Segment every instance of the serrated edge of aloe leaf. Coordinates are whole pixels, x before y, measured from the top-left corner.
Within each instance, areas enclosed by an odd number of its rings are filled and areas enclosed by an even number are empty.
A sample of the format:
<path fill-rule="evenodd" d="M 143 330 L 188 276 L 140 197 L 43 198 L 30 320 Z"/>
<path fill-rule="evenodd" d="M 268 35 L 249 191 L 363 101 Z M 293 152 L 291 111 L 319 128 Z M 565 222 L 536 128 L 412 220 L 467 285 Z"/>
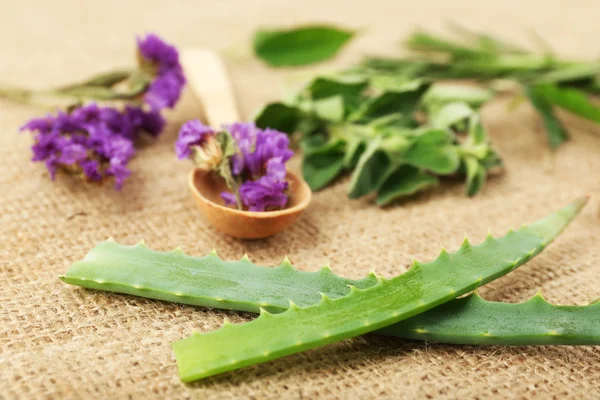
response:
<path fill-rule="evenodd" d="M 266 267 L 253 264 L 246 255 L 237 261 L 224 261 L 213 251 L 208 256 L 196 257 L 185 255 L 180 248 L 166 252 L 153 251 L 142 242 L 132 246 L 121 245 L 110 239 L 97 245 L 80 261 L 74 263 L 60 279 L 66 283 L 88 288 L 121 293 L 185 304 L 258 313 L 261 307 L 273 312 L 279 312 L 288 308 L 290 299 L 301 305 L 315 304 L 320 298 L 320 291 L 334 298 L 347 294 L 349 284 L 362 288 L 375 284 L 374 273 L 358 280 L 353 280 L 335 275 L 328 265 L 315 272 L 297 270 L 286 257 L 277 267 Z M 267 292 L 263 291 L 265 281 L 276 281 L 279 285 L 272 285 Z"/>
<path fill-rule="evenodd" d="M 534 345 L 549 344 L 553 345 L 582 344 L 600 344 L 600 331 L 586 337 L 579 336 L 579 342 L 573 334 L 567 336 L 560 331 L 556 325 L 550 326 L 546 329 L 548 334 L 524 330 L 520 336 L 504 330 L 502 310 L 498 311 L 495 305 L 504 303 L 487 301 L 480 298 L 478 305 L 483 309 L 463 308 L 456 310 L 466 299 L 479 295 L 475 292 L 469 296 L 452 300 L 431 310 L 377 331 L 374 333 L 404 338 L 456 344 L 500 345 Z M 81 286 L 113 291 L 162 300 L 168 300 L 183 304 L 206 305 L 207 297 L 196 297 L 183 293 L 171 293 L 172 298 L 168 299 L 161 295 L 156 294 L 162 291 L 149 287 L 145 288 L 105 281 L 98 282 L 90 278 L 60 276 L 61 280 Z M 216 308 L 230 309 L 247 312 L 248 302 L 241 299 L 227 299 L 220 297 L 213 298 Z M 366 278 L 359 281 L 346 280 L 334 274 L 329 267 L 323 267 L 317 274 L 339 278 L 340 282 L 350 282 L 361 287 L 368 287 L 376 282 L 376 274 L 370 273 Z M 285 310 L 289 304 L 281 308 L 275 298 L 265 302 L 253 304 L 257 312 L 263 307 L 276 312 Z M 576 309 L 593 305 L 598 307 L 598 318 L 600 327 L 600 302 L 596 301 L 586 306 L 550 306 L 562 309 Z M 507 304 L 508 311 L 522 315 L 521 305 L 533 300 L 533 298 L 523 303 Z M 529 315 L 528 319 L 534 321 L 536 326 L 547 316 L 542 313 Z M 315 274 L 294 269 L 294 276 L 290 279 L 296 281 L 303 279 L 306 274 Z M 454 324 L 467 319 L 457 332 L 452 326 L 443 325 L 449 319 Z M 288 282 L 272 283 L 265 279 L 269 288 L 281 289 Z M 146 248 L 144 244 L 138 244 L 147 254 L 150 259 L 159 252 Z M 211 280 L 210 274 L 195 277 L 198 287 L 205 280 Z M 120 245 L 110 239 L 108 242 L 119 248 L 135 247 Z M 271 268 L 258 266 L 262 269 L 258 269 L 253 273 L 263 273 Z M 181 247 L 163 254 L 182 253 Z M 239 262 L 250 263 L 249 257 L 245 254 Z M 320 288 L 316 285 L 308 290 L 318 294 Z M 489 323 L 484 333 L 482 325 L 493 320 L 490 330 Z M 123 264 L 112 268 L 127 269 L 127 261 Z M 325 295 L 335 298 L 334 294 L 323 291 Z M 193 257 L 197 261 L 202 261 L 205 257 Z M 571 318 L 572 325 L 579 329 Z M 218 257 L 215 252 L 210 257 Z M 539 292 L 536 297 L 542 297 Z M 239 267 L 245 268 L 246 264 Z"/>
<path fill-rule="evenodd" d="M 348 295 L 333 300 L 324 295 L 319 303 L 301 308 L 290 301 L 290 308 L 280 314 L 272 314 L 262 310 L 258 318 L 248 323 L 234 325 L 228 322 L 219 330 L 206 333 L 196 333 L 172 344 L 181 380 L 188 382 L 285 356 L 376 330 L 423 312 L 468 292 L 505 274 L 510 272 L 536 255 L 565 228 L 587 202 L 587 198 L 581 198 L 560 210 L 517 231 L 511 231 L 503 237 L 495 239 L 490 235 L 481 245 L 472 246 L 466 239 L 459 251 L 451 254 L 443 250 L 436 260 L 424 264 L 415 261 L 409 271 L 392 279 L 380 278 L 374 286 L 366 289 L 352 288 Z"/>
<path fill-rule="evenodd" d="M 465 297 L 453 300 L 421 314 L 382 329 L 376 332 L 384 335 L 443 343 L 483 345 L 595 345 L 600 344 L 600 302 L 596 301 L 584 306 L 553 305 L 542 296 L 541 289 L 536 295 L 521 303 L 494 302 L 483 299 L 476 291 Z"/>

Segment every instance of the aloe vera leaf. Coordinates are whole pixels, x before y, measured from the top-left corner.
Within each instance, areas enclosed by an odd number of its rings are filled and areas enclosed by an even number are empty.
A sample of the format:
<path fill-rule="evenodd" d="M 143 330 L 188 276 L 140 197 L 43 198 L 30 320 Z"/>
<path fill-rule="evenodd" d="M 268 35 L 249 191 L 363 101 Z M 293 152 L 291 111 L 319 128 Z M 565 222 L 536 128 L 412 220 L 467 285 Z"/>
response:
<path fill-rule="evenodd" d="M 408 272 L 391 279 L 378 278 L 374 286 L 364 289 L 353 287 L 348 295 L 333 299 L 324 295 L 319 303 L 302 308 L 291 302 L 289 309 L 279 314 L 272 314 L 262 309 L 259 318 L 247 323 L 235 325 L 226 322 L 222 328 L 214 332 L 198 333 L 172 344 L 174 350 L 181 380 L 188 382 L 263 362 L 335 342 L 379 329 L 423 312 L 468 292 L 513 270 L 537 254 L 561 232 L 587 202 L 587 198 L 581 198 L 556 213 L 497 239 L 490 236 L 481 244 L 473 247 L 466 239 L 460 250 L 451 254 L 444 250 L 436 260 L 424 264 L 416 261 Z"/>
<path fill-rule="evenodd" d="M 475 292 L 465 297 L 456 299 L 428 311 L 377 331 L 381 334 L 405 338 L 457 344 L 494 345 L 593 345 L 600 344 L 600 301 L 586 306 L 563 306 L 550 304 L 542 296 L 540 292 L 525 302 L 516 304 L 486 301 Z"/>
<path fill-rule="evenodd" d="M 282 312 L 289 306 L 288 295 L 298 306 L 305 306 L 319 302 L 321 292 L 333 298 L 345 295 L 350 291 L 348 285 L 364 288 L 374 285 L 377 280 L 373 274 L 362 280 L 354 281 L 333 275 L 327 268 L 315 273 L 296 270 L 292 273 L 274 274 L 269 277 L 269 272 L 277 269 L 249 264 L 245 259 L 240 262 L 224 262 L 214 255 L 207 257 L 188 257 L 188 261 L 199 268 L 189 268 L 189 262 L 173 264 L 171 253 L 156 252 L 144 246 L 124 246 L 111 241 L 98 244 L 90 253 L 89 259 L 95 259 L 93 264 L 83 261 L 75 264 L 62 279 L 67 282 L 82 286 L 195 305 L 205 305 L 212 304 L 216 307 L 244 311 L 259 312 L 258 297 L 246 297 L 246 290 L 223 293 L 226 298 L 219 298 L 209 303 L 210 295 L 204 288 L 212 288 L 211 282 L 224 266 L 230 273 L 229 279 L 241 288 L 260 279 L 262 289 L 252 293 L 266 292 L 269 297 L 261 303 L 272 312 Z M 405 338 L 459 344 L 501 344 L 505 345 L 568 344 L 600 344 L 600 302 L 586 307 L 572 306 L 538 305 L 540 294 L 526 303 L 516 304 L 497 303 L 483 300 L 475 293 L 468 296 L 452 300 L 426 312 L 381 329 L 374 333 Z M 139 282 L 144 270 L 156 267 L 151 281 L 143 288 L 124 283 L 117 285 L 111 281 L 123 280 Z M 191 283 L 186 290 L 198 290 L 193 296 L 187 291 L 184 296 L 175 294 L 171 285 L 174 275 Z M 237 269 L 244 269 L 247 273 L 240 277 Z M 109 253 L 115 257 L 106 258 L 104 253 Z M 236 263 L 243 263 L 234 268 L 228 267 Z M 103 271 L 101 277 L 96 274 L 99 270 Z M 206 266 L 215 268 L 207 272 Z M 121 272 L 127 272 L 127 276 L 121 276 Z M 175 295 L 164 296 L 169 292 Z M 177 290 L 184 285 L 178 284 Z"/>
<path fill-rule="evenodd" d="M 111 240 L 96 245 L 81 261 L 74 263 L 61 280 L 66 283 L 93 289 L 122 293 L 186 304 L 258 313 L 262 308 L 271 312 L 280 312 L 289 308 L 289 300 L 302 305 L 316 304 L 321 298 L 320 292 L 333 297 L 345 296 L 349 291 L 348 284 L 362 289 L 373 286 L 377 281 L 373 273 L 362 280 L 351 280 L 334 275 L 328 266 L 316 272 L 306 272 L 295 270 L 287 258 L 276 268 L 271 268 L 255 265 L 246 256 L 238 261 L 223 261 L 215 252 L 203 257 L 187 256 L 179 249 L 169 252 L 159 252 L 148 249 L 143 242 L 133 246 L 122 246 Z"/>
<path fill-rule="evenodd" d="M 355 281 L 335 276 L 328 267 L 316 272 L 304 272 L 293 269 L 286 260 L 279 268 L 271 268 L 254 265 L 245 258 L 239 261 L 227 262 L 220 259 L 214 253 L 205 257 L 182 256 L 181 251 L 167 252 L 156 252 L 140 244 L 133 246 L 122 246 L 110 240 L 96 246 L 82 261 L 75 263 L 62 280 L 68 283 L 90 288 L 112 291 L 188 304 L 255 312 L 262 306 L 272 312 L 279 312 L 288 308 L 290 298 L 301 307 L 316 303 L 321 298 L 319 291 L 333 298 L 346 295 L 349 291 L 348 284 L 364 289 L 373 285 L 378 281 L 373 274 L 362 280 Z M 496 324 L 486 330 L 497 337 L 504 320 L 504 308 L 488 301 L 478 307 L 462 307 L 453 303 L 463 304 L 464 299 L 455 299 L 434 309 L 378 331 L 386 334 L 417 339 L 442 340 L 425 335 L 417 335 L 411 330 L 418 329 L 435 333 L 449 342 L 454 340 L 452 327 L 438 323 L 436 316 L 442 321 L 460 320 L 463 326 L 454 330 L 465 331 L 481 327 L 483 318 Z M 554 310 L 544 313 L 539 313 L 528 316 L 531 328 L 540 325 Z M 518 344 L 537 344 L 534 329 L 522 330 L 532 334 Z M 551 344 L 565 344 L 568 339 L 560 335 L 554 335 Z M 229 290 L 215 289 L 214 281 L 228 282 Z M 559 319 L 554 319 L 548 330 L 556 330 Z M 592 344 L 593 336 L 589 337 L 585 343 Z M 541 323 L 534 322 L 539 317 Z M 486 343 L 491 340 L 488 334 Z M 435 312 L 439 308 L 444 311 Z"/>

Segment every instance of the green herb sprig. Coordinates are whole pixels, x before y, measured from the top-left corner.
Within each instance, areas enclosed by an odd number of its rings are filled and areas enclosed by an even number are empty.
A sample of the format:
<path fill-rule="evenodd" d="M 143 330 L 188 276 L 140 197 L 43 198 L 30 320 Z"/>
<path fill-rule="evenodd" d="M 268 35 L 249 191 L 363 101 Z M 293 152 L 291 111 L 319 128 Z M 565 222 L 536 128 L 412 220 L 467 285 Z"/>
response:
<path fill-rule="evenodd" d="M 411 76 L 390 76 L 356 68 L 333 75 L 317 77 L 293 98 L 285 102 L 271 103 L 261 110 L 255 118 L 257 125 L 297 133 L 304 156 L 302 174 L 313 190 L 319 190 L 347 171 L 352 171 L 348 193 L 350 198 L 359 198 L 375 192 L 378 205 L 385 205 L 403 196 L 409 195 L 438 184 L 440 176 L 466 175 L 466 192 L 472 196 L 481 189 L 490 169 L 501 165 L 500 158 L 490 145 L 489 137 L 481 122 L 478 109 L 491 97 L 491 92 L 474 87 L 432 86 L 432 80 Z"/>
<path fill-rule="evenodd" d="M 543 120 L 550 147 L 556 148 L 569 138 L 569 133 L 555 115 L 555 109 L 559 108 L 592 121 L 600 123 L 600 109 L 589 100 L 591 95 L 600 94 L 600 60 L 582 61 L 563 59 L 547 51 L 542 54 L 527 50 L 490 35 L 472 32 L 457 25 L 451 25 L 451 30 L 455 33 L 455 37 L 447 37 L 424 31 L 418 31 L 409 36 L 405 46 L 415 54 L 409 58 L 367 58 L 360 67 L 371 74 L 395 76 L 418 76 L 436 81 L 445 80 L 464 80 L 475 81 L 499 92 L 509 84 L 508 88 L 518 96 L 528 99 Z"/>

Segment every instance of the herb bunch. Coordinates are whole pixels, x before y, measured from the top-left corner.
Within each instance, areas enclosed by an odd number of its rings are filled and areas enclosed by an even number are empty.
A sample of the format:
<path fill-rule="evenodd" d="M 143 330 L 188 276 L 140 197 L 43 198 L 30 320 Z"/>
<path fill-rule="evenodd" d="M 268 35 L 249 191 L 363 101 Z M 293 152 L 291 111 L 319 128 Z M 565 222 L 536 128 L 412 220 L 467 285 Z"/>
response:
<path fill-rule="evenodd" d="M 561 59 L 551 54 L 536 54 L 489 35 L 474 33 L 453 25 L 459 37 L 450 39 L 423 31 L 412 33 L 405 44 L 414 54 L 404 58 L 367 58 L 357 65 L 336 74 L 317 77 L 292 98 L 269 104 L 255 116 L 257 124 L 295 134 L 304 153 L 303 175 L 313 190 L 322 189 L 345 172 L 352 171 L 348 194 L 352 199 L 377 192 L 377 203 L 381 205 L 436 185 L 442 176 L 465 176 L 467 195 L 472 196 L 482 188 L 490 171 L 501 164 L 501 159 L 491 146 L 489 137 L 482 124 L 479 111 L 484 103 L 508 91 L 530 101 L 543 120 L 550 147 L 555 148 L 569 138 L 568 131 L 555 115 L 555 109 L 560 108 L 600 123 L 600 109 L 589 100 L 589 96 L 600 92 L 600 61 L 581 62 Z"/>
<path fill-rule="evenodd" d="M 413 77 L 402 79 L 359 69 L 352 69 L 335 75 L 318 77 L 289 101 L 269 104 L 259 112 L 255 119 L 257 125 L 297 133 L 300 146 L 304 152 L 303 169 L 304 177 L 313 190 L 319 190 L 332 182 L 346 171 L 352 171 L 348 194 L 353 199 L 377 192 L 377 204 L 384 205 L 403 196 L 409 195 L 438 184 L 440 177 L 461 174 L 466 177 L 466 192 L 472 196 L 481 189 L 491 168 L 502 165 L 500 159 L 489 143 L 489 138 L 479 116 L 479 108 L 492 96 L 488 91 L 473 87 L 432 86 L 431 80 Z"/>

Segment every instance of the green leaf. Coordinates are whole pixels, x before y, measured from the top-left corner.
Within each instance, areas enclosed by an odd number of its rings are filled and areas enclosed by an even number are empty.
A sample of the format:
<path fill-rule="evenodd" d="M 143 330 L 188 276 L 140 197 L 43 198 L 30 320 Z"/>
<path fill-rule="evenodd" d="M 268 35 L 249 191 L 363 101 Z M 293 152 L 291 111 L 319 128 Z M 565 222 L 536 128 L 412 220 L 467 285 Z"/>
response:
<path fill-rule="evenodd" d="M 473 113 L 469 118 L 469 130 L 468 128 L 469 139 L 471 143 L 476 145 L 479 144 L 483 144 L 488 142 L 488 135 L 481 121 L 481 116 L 477 113 Z"/>
<path fill-rule="evenodd" d="M 535 83 L 555 83 L 562 84 L 593 80 L 596 76 L 600 75 L 600 62 L 595 61 L 593 62 L 563 66 L 549 72 L 542 74 L 535 79 Z"/>
<path fill-rule="evenodd" d="M 307 90 L 313 100 L 317 100 L 327 98 L 334 96 L 342 96 L 345 107 L 352 109 L 357 108 L 361 100 L 363 91 L 367 88 L 368 84 L 364 78 L 346 77 L 340 76 L 342 77 L 318 77 L 308 86 Z"/>
<path fill-rule="evenodd" d="M 600 344 L 600 302 L 595 302 L 585 306 L 563 306 L 550 304 L 542 296 L 540 292 L 525 302 L 519 303 L 506 303 L 486 301 L 476 291 L 465 297 L 459 298 L 396 324 L 381 329 L 376 333 L 416 340 L 457 344 L 490 345 L 569 345 Z"/>
<path fill-rule="evenodd" d="M 503 53 L 527 53 L 527 51 L 518 46 L 488 34 L 484 34 L 472 31 L 452 21 L 449 25 L 450 30 L 462 37 L 466 42 L 475 44 L 480 49 L 494 54 Z"/>
<path fill-rule="evenodd" d="M 554 149 L 564 142 L 570 137 L 566 129 L 554 114 L 552 104 L 549 103 L 544 96 L 539 93 L 535 88 L 525 86 L 524 91 L 531 103 L 542 119 L 550 146 Z"/>
<path fill-rule="evenodd" d="M 403 92 L 416 90 L 426 83 L 428 84 L 427 80 L 419 78 L 415 79 L 415 75 L 400 75 L 395 71 L 392 73 L 381 73 L 373 74 L 370 78 L 370 84 L 375 89 L 382 92 Z"/>
<path fill-rule="evenodd" d="M 417 87 L 412 86 L 408 86 L 408 90 L 404 91 L 391 91 L 385 92 L 363 103 L 356 113 L 348 117 L 352 120 L 369 120 L 381 117 L 390 114 L 402 114 L 410 117 L 414 112 L 422 95 L 427 90 L 428 85 L 419 81 Z"/>
<path fill-rule="evenodd" d="M 452 145 L 453 140 L 453 136 L 449 131 L 440 129 L 429 129 L 419 135 L 412 146 L 403 157 L 403 161 L 415 167 L 428 170 L 437 174 L 446 175 L 454 172 L 460 167 L 460 159 L 457 151 L 454 145 Z"/>
<path fill-rule="evenodd" d="M 356 138 L 354 137 L 349 140 L 347 147 L 344 159 L 344 167 L 350 169 L 354 168 L 358 163 L 367 146 L 366 142 L 361 138 Z"/>
<path fill-rule="evenodd" d="M 483 186 L 485 184 L 487 172 L 485 167 L 482 166 L 476 158 L 472 157 L 467 157 L 464 161 L 467 175 L 466 182 L 466 192 L 469 197 L 474 196 Z"/>
<path fill-rule="evenodd" d="M 377 277 L 377 284 L 366 289 L 352 288 L 346 296 L 333 299 L 324 294 L 319 303 L 303 307 L 291 302 L 289 309 L 279 314 L 272 314 L 262 309 L 259 317 L 250 322 L 239 324 L 226 323 L 217 331 L 205 333 L 198 332 L 185 339 L 172 343 L 180 377 L 185 383 L 251 365 L 268 361 L 372 332 L 422 313 L 465 294 L 514 270 L 540 253 L 570 222 L 586 203 L 585 197 L 545 218 L 496 239 L 490 235 L 482 244 L 474 246 L 466 239 L 458 251 L 449 253 L 444 249 L 436 260 L 425 263 L 415 261 L 410 269 L 404 274 L 388 279 Z M 292 274 L 294 269 L 289 262 L 281 266 Z"/>
<path fill-rule="evenodd" d="M 343 172 L 344 164 L 344 152 L 331 151 L 329 152 L 324 152 L 309 154 L 304 157 L 302 167 L 303 176 L 306 181 L 312 190 L 316 191 L 321 189 L 329 184 Z"/>
<path fill-rule="evenodd" d="M 59 88 L 65 90 L 66 89 L 76 87 L 84 87 L 93 86 L 110 87 L 131 77 L 136 73 L 132 70 L 115 70 L 108 72 L 99 74 L 92 77 L 80 83 L 70 85 Z"/>
<path fill-rule="evenodd" d="M 295 132 L 303 119 L 303 112 L 297 108 L 278 102 L 268 104 L 260 110 L 258 112 L 253 119 L 258 127 L 263 128 L 270 128 L 291 134 Z"/>
<path fill-rule="evenodd" d="M 322 153 L 334 151 L 343 151 L 345 144 L 341 139 L 328 139 L 321 135 L 314 135 L 303 138 L 300 142 L 300 147 L 304 154 Z"/>
<path fill-rule="evenodd" d="M 329 267 L 323 267 L 317 273 L 298 270 L 285 261 L 278 267 L 259 266 L 244 258 L 238 261 L 225 261 L 212 254 L 202 257 L 188 256 L 178 249 L 168 252 L 157 252 L 142 245 L 126 246 L 109 240 L 96 245 L 83 260 L 75 263 L 60 280 L 66 283 L 92 289 L 121 293 L 185 304 L 259 313 L 261 308 L 274 313 L 282 312 L 289 308 L 289 299 L 302 308 L 321 301 L 321 293 L 332 299 L 347 295 L 351 290 L 349 285 L 362 289 L 374 286 L 379 280 L 373 273 L 360 280 L 352 280 L 335 275 Z M 484 301 L 474 292 L 468 296 L 456 298 L 425 312 L 379 330 L 374 333 L 428 341 L 432 340 L 450 343 L 517 345 L 551 344 L 600 344 L 600 301 L 586 306 L 556 306 L 546 303 L 540 292 L 524 303 L 500 303 Z M 220 287 L 219 282 L 225 282 L 226 290 Z M 255 290 L 258 285 L 262 290 Z"/>
<path fill-rule="evenodd" d="M 408 165 L 402 165 L 389 176 L 378 191 L 377 200 L 377 204 L 381 206 L 385 205 L 401 197 L 407 196 L 438 184 L 438 179 L 418 169 Z"/>
<path fill-rule="evenodd" d="M 459 102 L 465 103 L 472 108 L 477 109 L 493 97 L 493 92 L 490 90 L 472 86 L 462 85 L 452 85 L 446 84 L 440 85 L 436 84 L 431 87 L 424 95 L 422 100 L 423 104 L 427 107 L 434 105 L 443 105 L 448 103 Z"/>
<path fill-rule="evenodd" d="M 465 120 L 473 115 L 474 111 L 464 102 L 453 102 L 443 106 L 430 116 L 430 124 L 434 127 L 444 129 L 450 128 L 465 121 Z"/>
<path fill-rule="evenodd" d="M 389 171 L 392 167 L 392 162 L 386 152 L 380 148 L 381 139 L 376 139 L 369 143 L 366 149 L 360 158 L 352 175 L 348 195 L 351 199 L 356 199 L 377 190 L 387 177 Z"/>
<path fill-rule="evenodd" d="M 345 111 L 344 110 L 344 105 L 343 96 L 338 95 L 322 99 L 313 101 L 313 106 L 315 113 L 317 117 L 323 120 L 331 122 L 340 122 L 343 120 Z"/>
<path fill-rule="evenodd" d="M 301 66 L 324 61 L 331 58 L 354 36 L 355 32 L 329 26 L 314 25 L 283 30 L 259 30 L 254 37 L 254 51 L 257 56 L 270 65 L 275 67 L 290 66 Z"/>
<path fill-rule="evenodd" d="M 600 123 L 600 108 L 591 103 L 586 93 L 578 89 L 566 88 L 562 88 L 552 84 L 540 84 L 532 87 L 531 90 L 534 94 L 541 97 L 550 103 L 582 117 L 598 123 Z"/>

